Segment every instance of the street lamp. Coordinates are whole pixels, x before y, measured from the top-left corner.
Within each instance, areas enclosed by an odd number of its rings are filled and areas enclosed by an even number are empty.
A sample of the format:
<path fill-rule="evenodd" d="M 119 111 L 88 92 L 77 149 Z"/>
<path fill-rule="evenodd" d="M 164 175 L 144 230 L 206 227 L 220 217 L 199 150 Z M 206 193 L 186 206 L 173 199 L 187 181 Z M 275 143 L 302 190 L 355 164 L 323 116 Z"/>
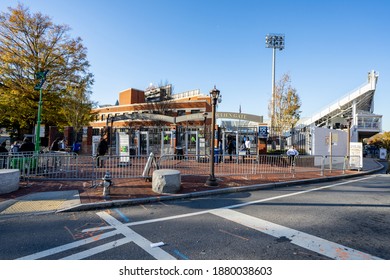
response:
<path fill-rule="evenodd" d="M 34 77 L 38 80 L 40 80 L 38 84 L 35 85 L 34 89 L 40 91 L 40 95 L 39 100 L 38 109 L 37 124 L 35 136 L 35 152 L 39 152 L 40 148 L 40 134 L 41 116 L 42 96 L 42 88 L 46 80 L 46 76 L 49 71 L 48 70 L 44 71 L 37 72 Z"/>
<path fill-rule="evenodd" d="M 273 130 L 275 123 L 275 72 L 275 65 L 276 49 L 283 50 L 285 46 L 284 39 L 285 38 L 284 34 L 267 34 L 265 40 L 267 49 L 268 48 L 272 48 L 273 49 L 273 53 L 272 74 L 272 88 L 271 107 L 272 105 L 271 112 L 271 127 Z"/>
<path fill-rule="evenodd" d="M 214 133 L 216 121 L 216 109 L 217 101 L 221 103 L 221 97 L 220 92 L 214 85 L 214 90 L 213 88 L 210 92 L 210 96 L 212 101 L 212 123 L 210 131 L 211 136 L 210 139 L 210 174 L 205 184 L 207 186 L 218 186 L 218 183 L 214 175 L 214 151 L 215 133 Z"/>

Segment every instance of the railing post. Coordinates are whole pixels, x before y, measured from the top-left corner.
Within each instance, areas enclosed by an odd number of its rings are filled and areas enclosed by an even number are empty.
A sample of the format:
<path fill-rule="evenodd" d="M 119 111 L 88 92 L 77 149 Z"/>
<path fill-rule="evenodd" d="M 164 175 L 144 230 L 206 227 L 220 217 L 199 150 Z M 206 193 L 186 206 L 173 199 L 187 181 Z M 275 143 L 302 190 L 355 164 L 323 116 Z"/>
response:
<path fill-rule="evenodd" d="M 347 167 L 348 156 L 346 156 L 344 157 L 343 168 L 343 174 L 345 174 L 345 171 Z"/>

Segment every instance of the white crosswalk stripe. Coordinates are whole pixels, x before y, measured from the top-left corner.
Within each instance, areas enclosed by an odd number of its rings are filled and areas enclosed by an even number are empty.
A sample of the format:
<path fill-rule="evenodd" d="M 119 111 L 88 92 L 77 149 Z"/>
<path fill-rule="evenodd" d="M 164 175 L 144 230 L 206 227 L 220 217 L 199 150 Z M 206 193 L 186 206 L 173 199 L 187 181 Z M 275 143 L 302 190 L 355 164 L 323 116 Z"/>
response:
<path fill-rule="evenodd" d="M 211 212 L 212 214 L 245 226 L 278 238 L 286 237 L 291 243 L 306 249 L 328 257 L 332 259 L 341 260 L 379 260 L 380 258 L 371 255 L 321 238 L 299 231 L 289 228 L 270 222 L 229 209 L 219 209 Z"/>
<path fill-rule="evenodd" d="M 344 182 L 316 188 L 258 200 L 227 206 L 222 208 L 206 210 L 154 219 L 131 222 L 123 224 L 105 211 L 96 213 L 99 217 L 107 222 L 108 226 L 92 228 L 84 230 L 83 232 L 99 231 L 112 229 L 112 231 L 99 235 L 99 238 L 93 237 L 77 241 L 50 249 L 20 258 L 19 259 L 27 260 L 38 259 L 70 250 L 117 235 L 122 237 L 114 241 L 101 245 L 64 257 L 64 259 L 83 259 L 123 245 L 128 243 L 133 242 L 146 252 L 158 260 L 173 260 L 177 259 L 165 251 L 161 248 L 157 247 L 152 248 L 151 242 L 130 228 L 136 225 L 143 225 L 177 219 L 177 220 L 206 214 L 212 214 L 216 216 L 255 230 L 265 234 L 279 238 L 285 238 L 293 244 L 333 259 L 356 260 L 381 259 L 377 257 L 336 243 L 328 240 L 277 224 L 233 210 L 239 208 L 273 200 L 289 197 L 329 188 L 340 185 L 346 184 L 349 182 Z M 355 181 L 366 180 L 364 179 L 352 180 Z"/>

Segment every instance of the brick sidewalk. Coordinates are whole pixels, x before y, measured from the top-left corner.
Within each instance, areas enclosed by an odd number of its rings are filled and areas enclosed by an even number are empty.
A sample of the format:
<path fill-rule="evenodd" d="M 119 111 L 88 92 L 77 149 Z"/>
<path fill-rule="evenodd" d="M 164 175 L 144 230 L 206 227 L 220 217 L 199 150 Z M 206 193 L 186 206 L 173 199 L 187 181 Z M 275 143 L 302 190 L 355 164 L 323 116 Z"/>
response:
<path fill-rule="evenodd" d="M 344 173 L 341 171 L 332 171 L 331 173 L 327 172 L 322 176 L 317 172 L 296 173 L 294 177 L 291 173 L 277 174 L 264 174 L 252 175 L 230 176 L 216 176 L 219 183 L 219 187 L 206 187 L 205 184 L 208 176 L 195 176 L 191 175 L 181 176 L 181 190 L 177 193 L 180 194 L 226 188 L 278 182 L 283 182 L 299 180 L 338 176 Z M 75 190 L 79 191 L 81 203 L 91 203 L 107 201 L 103 196 L 103 188 L 100 186 L 91 189 L 92 181 L 30 181 L 30 182 L 20 182 L 20 189 L 9 194 L 0 195 L 0 202 L 33 193 L 41 192 Z M 114 177 L 113 182 L 114 186 L 110 190 L 110 200 L 122 200 L 138 198 L 165 196 L 163 194 L 159 194 L 152 191 L 152 183 L 140 178 L 128 179 L 115 179 Z M 344 174 L 354 174 L 359 173 L 356 171 L 348 171 Z"/>

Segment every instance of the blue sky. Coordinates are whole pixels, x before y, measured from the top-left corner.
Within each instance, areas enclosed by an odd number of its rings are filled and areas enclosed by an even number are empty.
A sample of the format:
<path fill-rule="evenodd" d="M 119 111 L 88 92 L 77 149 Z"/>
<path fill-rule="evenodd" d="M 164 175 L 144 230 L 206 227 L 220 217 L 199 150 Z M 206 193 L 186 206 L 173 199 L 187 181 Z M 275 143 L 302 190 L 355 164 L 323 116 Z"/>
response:
<path fill-rule="evenodd" d="M 88 50 L 88 57 L 95 80 L 91 99 L 102 104 L 115 104 L 119 92 L 130 87 L 144 89 L 151 83 L 158 84 L 167 81 L 174 85 L 174 94 L 198 88 L 206 95 L 216 85 L 224 98 L 219 107 L 220 111 L 238 111 L 240 104 L 243 113 L 262 115 L 268 119 L 268 103 L 271 97 L 272 49 L 265 48 L 265 36 L 269 33 L 285 33 L 285 49 L 276 53 L 276 81 L 287 72 L 302 101 L 302 117 L 308 117 L 352 91 L 367 81 L 367 73 L 372 70 L 378 71 L 379 77 L 375 99 L 375 113 L 383 115 L 383 131 L 390 131 L 389 95 L 390 89 L 390 61 L 389 57 L 390 43 L 390 1 L 385 0 L 369 1 L 323 1 L 199 0 L 173 0 L 169 1 L 145 0 L 81 0 L 18 0 L 0 0 L 0 10 L 5 11 L 7 7 L 22 3 L 35 13 L 39 11 L 51 17 L 54 23 L 68 25 L 72 28 L 71 35 L 81 37 Z"/>

